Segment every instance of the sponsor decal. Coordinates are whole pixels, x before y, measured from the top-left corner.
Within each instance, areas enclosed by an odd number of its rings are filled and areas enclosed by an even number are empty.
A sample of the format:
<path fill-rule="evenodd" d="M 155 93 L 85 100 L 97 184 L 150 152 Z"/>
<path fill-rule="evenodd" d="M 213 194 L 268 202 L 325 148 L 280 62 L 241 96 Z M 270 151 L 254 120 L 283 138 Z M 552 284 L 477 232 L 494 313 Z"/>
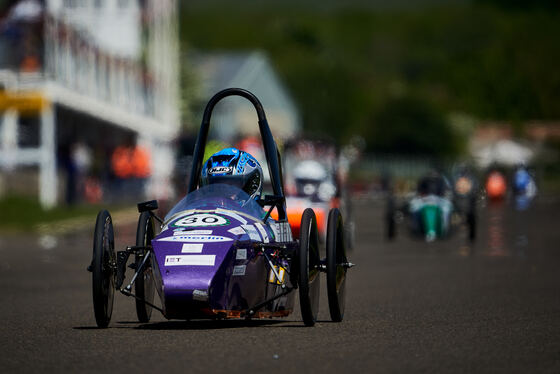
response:
<path fill-rule="evenodd" d="M 235 235 L 241 235 L 245 234 L 245 230 L 241 227 L 239 226 L 228 230 L 229 233 L 231 233 Z"/>
<path fill-rule="evenodd" d="M 256 228 L 252 225 L 242 225 L 241 227 L 244 229 L 249 236 L 251 240 L 260 241 L 261 239 L 261 238 Z"/>
<path fill-rule="evenodd" d="M 202 243 L 185 243 L 187 244 L 183 244 L 182 248 L 181 253 L 202 253 L 203 245 Z"/>
<path fill-rule="evenodd" d="M 157 240 L 159 241 L 182 242 L 220 242 L 233 241 L 232 238 L 216 235 L 193 235 L 185 234 L 183 235 L 175 235 L 159 239 Z"/>
<path fill-rule="evenodd" d="M 178 227 L 201 227 L 224 226 L 230 224 L 229 220 L 219 215 L 210 213 L 195 213 L 181 218 L 171 223 L 171 227 L 177 228 Z"/>
<path fill-rule="evenodd" d="M 167 255 L 165 258 L 165 266 L 214 266 L 215 262 L 215 255 Z"/>
<path fill-rule="evenodd" d="M 173 235 L 186 235 L 184 234 L 193 235 L 210 235 L 214 232 L 211 230 L 188 230 L 184 228 L 180 228 L 182 229 L 177 229 L 173 230 Z"/>
<path fill-rule="evenodd" d="M 269 242 L 269 238 L 266 229 L 262 223 L 258 222 L 259 223 L 255 223 L 256 228 L 258 229 L 262 237 L 264 243 L 268 243 Z"/>
<path fill-rule="evenodd" d="M 270 283 L 281 285 L 284 281 L 286 272 L 286 269 L 275 265 L 274 268 L 278 273 L 280 279 L 277 279 L 275 273 L 271 270 L 270 269 L 268 281 Z"/>
<path fill-rule="evenodd" d="M 247 258 L 247 249 L 237 249 L 236 254 L 236 260 L 246 260 Z"/>
<path fill-rule="evenodd" d="M 233 276 L 241 276 L 245 275 L 246 265 L 235 265 L 233 269 Z"/>

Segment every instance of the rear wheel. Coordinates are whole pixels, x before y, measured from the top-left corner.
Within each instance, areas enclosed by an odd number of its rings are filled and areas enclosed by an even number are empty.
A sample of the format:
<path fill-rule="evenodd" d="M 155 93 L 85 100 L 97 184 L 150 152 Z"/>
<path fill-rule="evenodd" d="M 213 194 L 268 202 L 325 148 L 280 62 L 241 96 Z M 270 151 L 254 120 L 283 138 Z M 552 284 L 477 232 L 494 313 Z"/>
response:
<path fill-rule="evenodd" d="M 470 241 L 474 241 L 476 238 L 476 227 L 477 223 L 476 214 L 476 201 L 474 195 L 470 198 L 469 205 L 469 209 L 467 215 L 468 234 L 469 238 Z"/>
<path fill-rule="evenodd" d="M 150 303 L 153 303 L 154 295 L 154 290 L 153 269 L 151 265 L 151 260 L 148 260 L 135 281 L 135 293 L 137 297 Z M 151 241 L 155 236 L 154 223 L 149 211 L 141 214 L 139 218 L 137 230 L 136 245 L 143 247 L 151 246 Z M 137 298 L 136 301 L 136 310 L 139 321 L 143 323 L 149 322 L 153 308 Z M 136 268 L 138 269 L 145 257 L 150 252 L 147 250 L 141 250 L 135 256 L 135 260 Z"/>
<path fill-rule="evenodd" d="M 470 241 L 474 241 L 476 238 L 476 216 L 474 212 L 475 211 L 472 211 L 468 213 L 467 218 L 468 231 L 469 239 Z"/>
<path fill-rule="evenodd" d="M 387 200 L 386 210 L 385 215 L 385 224 L 386 238 L 389 240 L 393 240 L 395 236 L 396 232 L 395 212 L 395 203 L 394 199 L 391 195 Z"/>
<path fill-rule="evenodd" d="M 94 234 L 93 257 L 91 266 L 92 274 L 92 281 L 93 301 L 95 317 L 98 327 L 103 328 L 107 327 L 110 321 L 112 313 L 116 278 L 116 257 L 114 249 L 114 233 L 111 216 L 108 211 L 103 210 L 98 213 Z"/>
<path fill-rule="evenodd" d="M 297 256 L 298 260 L 298 270 L 299 276 L 298 280 L 301 312 L 303 321 L 306 326 L 313 326 L 317 318 L 319 306 L 320 276 L 319 269 L 320 265 L 318 239 L 317 223 L 315 213 L 311 208 L 307 208 L 302 215 L 300 230 L 300 244 Z"/>
<path fill-rule="evenodd" d="M 329 213 L 327 228 L 326 263 L 327 283 L 327 290 L 330 315 L 333 322 L 342 322 L 345 308 L 345 284 L 347 267 L 345 266 L 347 262 L 345 250 L 344 231 L 344 227 L 342 217 L 339 210 L 334 207 Z"/>

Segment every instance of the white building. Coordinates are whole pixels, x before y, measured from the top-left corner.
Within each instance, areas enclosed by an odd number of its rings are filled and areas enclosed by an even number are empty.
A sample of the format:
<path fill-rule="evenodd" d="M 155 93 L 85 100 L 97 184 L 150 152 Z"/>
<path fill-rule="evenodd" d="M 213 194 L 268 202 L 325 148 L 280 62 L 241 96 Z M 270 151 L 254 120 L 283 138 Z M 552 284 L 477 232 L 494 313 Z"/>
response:
<path fill-rule="evenodd" d="M 106 145 L 116 145 L 127 135 L 134 134 L 140 143 L 150 150 L 153 166 L 150 187 L 150 195 L 165 195 L 172 166 L 170 142 L 179 131 L 178 94 L 178 29 L 175 0 L 45 0 L 22 0 L 12 7 L 1 22 L 5 26 L 21 29 L 19 41 L 10 40 L 11 34 L 0 34 L 0 56 L 17 56 L 11 59 L 0 58 L 0 171 L 2 175 L 26 165 L 39 165 L 40 199 L 45 208 L 53 206 L 58 200 L 56 152 L 59 148 L 74 140 L 77 134 L 87 142 L 101 142 Z M 31 146 L 22 140 L 22 116 L 35 116 L 39 119 L 35 136 L 37 140 Z"/>
<path fill-rule="evenodd" d="M 258 52 L 251 53 L 223 53 L 199 54 L 192 56 L 191 62 L 201 81 L 204 101 L 208 100 L 215 93 L 223 89 L 233 87 L 246 89 L 256 95 L 262 103 L 273 135 L 279 138 L 288 139 L 299 133 L 301 126 L 299 113 L 287 90 L 279 79 L 267 57 L 263 54 Z M 213 113 L 211 130 L 218 139 L 230 141 L 240 136 L 258 134 L 257 116 L 251 103 L 241 97 L 231 97 L 220 102 Z"/>

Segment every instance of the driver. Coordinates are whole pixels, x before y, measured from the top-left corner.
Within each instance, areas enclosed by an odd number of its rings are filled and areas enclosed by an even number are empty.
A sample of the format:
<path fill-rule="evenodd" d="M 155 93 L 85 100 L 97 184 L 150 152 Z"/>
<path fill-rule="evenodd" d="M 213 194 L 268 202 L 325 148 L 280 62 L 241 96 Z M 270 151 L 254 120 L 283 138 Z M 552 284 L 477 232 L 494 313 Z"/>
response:
<path fill-rule="evenodd" d="M 235 148 L 226 148 L 209 157 L 202 169 L 201 176 L 201 186 L 219 183 L 233 185 L 245 191 L 252 199 L 257 200 L 261 198 L 263 187 L 263 172 L 261 167 L 257 160 L 250 154 Z"/>
<path fill-rule="evenodd" d="M 448 183 L 443 175 L 435 171 L 431 171 L 430 173 L 421 178 L 418 184 L 417 189 L 418 194 L 425 196 L 426 195 L 434 195 L 442 197 L 447 192 L 448 188 Z"/>

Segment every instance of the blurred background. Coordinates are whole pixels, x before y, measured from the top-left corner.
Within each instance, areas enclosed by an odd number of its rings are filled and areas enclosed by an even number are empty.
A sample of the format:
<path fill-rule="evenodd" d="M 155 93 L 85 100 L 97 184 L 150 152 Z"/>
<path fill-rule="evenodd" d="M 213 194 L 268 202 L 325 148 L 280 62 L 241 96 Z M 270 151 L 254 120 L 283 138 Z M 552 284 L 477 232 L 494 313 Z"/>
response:
<path fill-rule="evenodd" d="M 419 176 L 432 168 L 449 171 L 458 165 L 468 165 L 483 179 L 489 170 L 498 168 L 509 178 L 515 166 L 527 165 L 538 182 L 539 190 L 555 194 L 560 188 L 560 73 L 556 67 L 559 60 L 560 9 L 557 1 L 447 0 L 385 1 L 272 1 L 74 0 L 0 0 L 0 199 L 4 208 L 20 212 L 22 204 L 44 212 L 107 203 L 117 204 L 149 198 L 174 201 L 185 192 L 194 142 L 205 103 L 212 94 L 226 87 L 243 87 L 255 93 L 263 103 L 279 146 L 295 138 L 327 138 L 340 150 L 347 186 L 357 196 L 375 196 L 390 187 L 401 193 L 411 190 Z M 252 108 L 241 100 L 230 99 L 219 105 L 215 114 L 210 151 L 252 138 L 257 127 Z"/>
<path fill-rule="evenodd" d="M 5 372 L 104 372 L 112 370 L 142 372 L 286 372 L 381 372 L 504 373 L 560 372 L 560 294 L 558 276 L 560 229 L 560 2 L 556 0 L 69 0 L 0 0 L 0 269 L 1 305 L 0 362 Z M 297 236 L 303 208 L 314 207 L 323 252 L 330 208 L 342 209 L 348 260 L 358 265 L 349 271 L 344 323 L 329 323 L 326 293 L 322 292 L 318 327 L 303 330 L 298 311 L 285 320 L 194 322 L 166 321 L 155 312 L 151 323 L 139 323 L 131 300 L 117 297 L 111 329 L 96 329 L 91 302 L 91 275 L 85 269 L 90 262 L 95 216 L 100 209 L 110 209 L 115 226 L 115 249 L 122 250 L 137 240 L 137 201 L 159 199 L 160 217 L 186 193 L 195 141 L 205 104 L 215 92 L 232 86 L 251 90 L 262 102 L 282 157 L 289 219 Z M 229 145 L 248 151 L 265 165 L 254 109 L 242 99 L 228 98 L 215 107 L 206 156 Z"/>

